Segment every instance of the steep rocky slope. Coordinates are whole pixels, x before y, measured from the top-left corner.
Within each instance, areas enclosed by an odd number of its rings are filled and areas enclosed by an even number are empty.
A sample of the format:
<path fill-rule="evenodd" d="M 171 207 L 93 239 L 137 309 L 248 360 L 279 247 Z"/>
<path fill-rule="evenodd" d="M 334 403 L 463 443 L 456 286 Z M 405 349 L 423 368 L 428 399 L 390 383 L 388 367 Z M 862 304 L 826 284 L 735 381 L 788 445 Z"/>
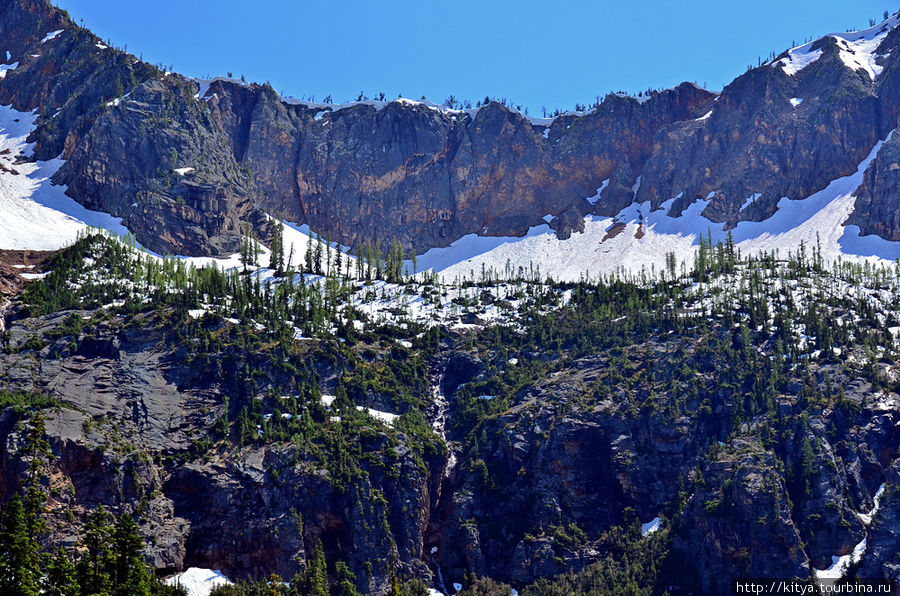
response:
<path fill-rule="evenodd" d="M 35 412 L 43 412 L 52 456 L 39 478 L 47 500 L 45 546 L 74 548 L 88 513 L 99 506 L 136 517 L 148 542 L 145 554 L 160 575 L 195 566 L 220 569 L 232 579 L 295 578 L 309 568 L 320 543 L 334 585 L 340 564 L 348 568 L 359 591 L 384 595 L 394 583 L 418 580 L 452 594 L 482 578 L 535 594 L 566 593 L 566 586 L 636 586 L 655 593 L 722 593 L 738 576 L 837 577 L 896 577 L 898 449 L 897 270 L 850 265 L 824 270 L 820 255 L 738 260 L 733 245 L 704 249 L 695 272 L 664 281 L 551 284 L 526 280 L 462 287 L 287 275 L 252 266 L 247 273 L 187 270 L 171 260 L 160 263 L 110 239 L 88 238 L 43 264 L 51 274 L 27 287 L 8 314 L 0 356 L 0 497 L 4 502 L 30 482 L 25 436 Z M 414 318 L 410 305 L 439 303 L 430 316 Z"/>
<path fill-rule="evenodd" d="M 453 110 L 411 101 L 364 101 L 342 106 L 285 101 L 268 86 L 225 80 L 199 82 L 163 72 L 103 43 L 44 1 L 14 0 L 0 9 L 11 68 L 0 82 L 0 103 L 41 113 L 34 136 L 36 159 L 47 159 L 62 154 L 68 161 L 55 177 L 84 206 L 118 215 L 144 245 L 161 252 L 221 254 L 236 250 L 242 221 L 252 223 L 265 237 L 264 212 L 303 223 L 351 247 L 373 241 L 386 248 L 394 238 L 421 253 L 470 233 L 519 237 L 549 214 L 561 238 L 581 229 L 584 214 L 615 215 L 633 201 L 649 202 L 654 210 L 676 196 L 668 211 L 676 215 L 697 199 L 712 199 L 702 212 L 712 222 L 764 221 L 776 211 L 779 198 L 804 199 L 855 168 L 874 146 L 898 125 L 897 78 L 900 74 L 896 16 L 866 32 L 823 37 L 742 75 L 717 95 L 688 84 L 640 98 L 609 96 L 588 110 L 539 121 L 493 101 L 477 109 Z M 888 179 L 889 168 L 872 171 L 868 188 L 876 193 L 858 203 L 852 219 L 864 233 L 900 241 L 891 215 L 898 197 Z"/>

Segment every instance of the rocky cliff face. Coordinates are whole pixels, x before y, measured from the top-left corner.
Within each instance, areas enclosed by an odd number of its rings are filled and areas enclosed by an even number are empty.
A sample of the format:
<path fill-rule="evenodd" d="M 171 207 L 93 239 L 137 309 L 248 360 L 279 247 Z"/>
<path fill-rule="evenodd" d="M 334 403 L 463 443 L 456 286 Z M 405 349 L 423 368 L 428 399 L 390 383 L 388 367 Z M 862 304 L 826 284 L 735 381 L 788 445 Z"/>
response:
<path fill-rule="evenodd" d="M 39 109 L 35 156 L 41 160 L 63 154 L 68 161 L 56 178 L 79 203 L 120 216 L 141 242 L 154 250 L 181 254 L 224 253 L 235 250 L 243 221 L 265 234 L 264 212 L 303 223 L 350 246 L 373 242 L 386 246 L 395 238 L 418 251 L 446 245 L 465 234 L 520 235 L 550 213 L 562 238 L 579 229 L 584 214 L 614 215 L 633 201 L 649 201 L 654 209 L 675 197 L 669 211 L 675 215 L 696 200 L 710 200 L 702 212 L 714 222 L 762 221 L 773 214 L 781 197 L 804 198 L 849 172 L 898 124 L 897 78 L 900 74 L 900 38 L 894 17 L 868 35 L 881 41 L 877 49 L 859 49 L 852 36 L 826 37 L 742 75 L 717 95 L 687 84 L 643 99 L 610 96 L 586 113 L 570 113 L 551 120 L 532 120 L 494 101 L 477 110 L 448 110 L 410 101 L 361 102 L 347 106 L 310 105 L 282 100 L 270 87 L 221 80 L 202 85 L 159 70 L 104 44 L 44 1 L 7 2 L 1 17 L 12 61 L 19 65 L 0 81 L 0 100 L 22 110 Z M 862 200 L 854 217 L 865 233 L 898 239 L 892 220 L 897 191 L 879 172 L 870 174 L 873 199 Z M 818 58 L 797 69 L 792 54 L 801 51 Z M 585 201 L 609 180 L 596 202 Z M 61 29 L 64 33 L 43 42 L 46 33 Z"/>
<path fill-rule="evenodd" d="M 402 433 L 397 434 L 374 420 L 355 441 L 361 466 L 369 467 L 362 453 L 372 454 L 373 468 L 343 477 L 328 456 L 292 443 L 226 449 L 201 447 L 217 418 L 228 416 L 229 396 L 232 409 L 243 403 L 232 372 L 244 366 L 232 357 L 265 367 L 262 354 L 220 355 L 204 361 L 195 360 L 162 321 L 141 317 L 125 325 L 115 317 L 96 326 L 88 321 L 85 333 L 51 340 L 35 353 L 35 369 L 25 364 L 25 353 L 0 355 L 5 390 L 26 389 L 54 394 L 63 407 L 47 411 L 47 437 L 55 457 L 49 483 L 49 543 L 74 546 L 78 526 L 74 522 L 99 505 L 136 516 L 148 541 L 147 560 L 164 575 L 191 566 L 220 568 L 233 577 L 268 577 L 272 572 L 288 578 L 304 568 L 320 540 L 330 560 L 345 560 L 367 592 L 384 593 L 394 570 L 385 554 L 394 551 L 406 574 L 419 577 L 429 573 L 421 559 L 424 534 L 446 456 L 437 452 L 420 460 Z M 20 451 L 26 418 L 12 408 L 0 414 L 0 494 L 9 495 L 19 487 L 26 464 Z M 89 318 L 97 312 L 84 311 L 27 319 L 10 327 L 6 345 L 16 346 L 34 333 L 46 335 L 72 316 Z M 333 363 L 310 354 L 308 375 L 334 380 Z M 268 369 L 269 382 L 277 383 L 283 372 Z"/>
<path fill-rule="evenodd" d="M 797 382 L 777 402 L 779 424 L 745 430 L 752 438 L 735 437 L 722 443 L 738 404 L 715 383 L 700 382 L 687 403 L 703 404 L 687 416 L 659 416 L 662 401 L 677 400 L 670 390 L 681 360 L 671 356 L 684 350 L 691 365 L 712 372 L 716 366 L 698 346 L 665 347 L 654 342 L 627 354 L 632 367 L 618 376 L 608 354 L 580 359 L 523 391 L 509 409 L 486 425 L 460 470 L 452 500 L 445 503 L 447 520 L 434 563 L 458 578 L 468 571 L 521 585 L 588 565 L 606 556 L 603 533 L 661 517 L 673 543 L 665 565 L 672 565 L 667 585 L 675 583 L 675 592 L 724 593 L 734 576 L 813 578 L 813 569 L 829 569 L 833 556 L 849 555 L 864 538 L 876 556 L 866 563 L 869 577 L 882 577 L 894 568 L 885 555 L 897 542 L 891 524 L 896 490 L 879 504 L 879 522 L 868 528 L 859 514 L 871 511 L 879 483 L 892 477 L 898 450 L 897 417 L 888 398 L 878 396 L 862 378 L 843 379 L 847 402 L 840 408 L 809 417 Z M 657 380 L 632 393 L 627 388 L 629 375 Z M 839 373 L 830 366 L 813 373 L 820 380 Z M 816 453 L 804 464 L 804 449 Z M 468 381 L 479 377 L 473 366 Z"/>

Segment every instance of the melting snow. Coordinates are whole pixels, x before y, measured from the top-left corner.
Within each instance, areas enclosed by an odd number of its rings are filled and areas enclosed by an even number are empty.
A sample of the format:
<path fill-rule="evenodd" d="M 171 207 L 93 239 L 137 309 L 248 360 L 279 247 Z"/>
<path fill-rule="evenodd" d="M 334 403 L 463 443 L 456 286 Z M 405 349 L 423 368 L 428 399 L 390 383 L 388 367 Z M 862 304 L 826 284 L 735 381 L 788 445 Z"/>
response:
<path fill-rule="evenodd" d="M 707 113 L 700 117 L 695 119 L 697 121 L 701 121 L 706 120 L 710 118 L 713 112 L 714 111 L 710 110 Z"/>
<path fill-rule="evenodd" d="M 219 571 L 192 567 L 179 574 L 164 580 L 164 583 L 171 586 L 179 585 L 186 589 L 188 596 L 208 596 L 214 587 L 221 585 L 229 585 L 233 583 Z"/>
<path fill-rule="evenodd" d="M 892 28 L 897 26 L 900 15 L 894 15 L 886 21 L 865 30 L 850 33 L 832 34 L 838 45 L 840 59 L 847 67 L 853 70 L 864 70 L 873 81 L 882 72 L 883 67 L 875 63 L 878 56 L 877 51 L 882 42 Z"/>
<path fill-rule="evenodd" d="M 603 191 L 607 187 L 609 183 L 609 179 L 605 179 L 601 184 L 601 185 L 593 196 L 586 198 L 586 199 L 591 205 L 595 205 L 599 200 Z"/>
<path fill-rule="evenodd" d="M 895 14 L 885 21 L 867 29 L 860 31 L 847 33 L 835 33 L 828 36 L 835 39 L 839 50 L 839 57 L 845 65 L 853 70 L 863 69 L 873 81 L 882 71 L 883 67 L 876 63 L 878 48 L 890 30 L 897 26 L 900 21 L 900 15 Z M 772 62 L 771 67 L 781 66 L 786 74 L 793 75 L 814 62 L 822 55 L 822 50 L 811 50 L 812 45 L 820 40 L 815 40 L 787 51 L 789 56 Z"/>
<path fill-rule="evenodd" d="M 841 556 L 832 556 L 832 565 L 823 570 L 814 569 L 815 576 L 819 579 L 840 579 L 845 575 L 850 565 L 860 561 L 866 549 L 867 539 L 863 538 L 854 548 L 851 553 Z"/>
<path fill-rule="evenodd" d="M 722 224 L 711 221 L 701 214 L 715 193 L 709 193 L 707 200 L 696 200 L 677 217 L 670 217 L 663 208 L 652 211 L 650 203 L 634 203 L 612 218 L 585 216 L 583 233 L 574 233 L 568 240 L 560 240 L 546 223 L 530 228 L 524 237 L 489 237 L 472 234 L 462 237 L 445 248 L 433 248 L 417 258 L 421 270 L 432 269 L 447 279 L 461 278 L 476 279 L 484 267 L 501 276 L 510 268 L 514 274 L 522 267 L 526 273 L 533 270 L 560 280 L 576 280 L 584 276 L 606 275 L 618 271 L 663 270 L 667 253 L 675 253 L 676 262 L 692 263 L 699 236 L 710 234 L 714 242 L 725 240 L 728 233 Z M 885 262 L 900 258 L 900 243 L 887 241 L 875 236 L 860 236 L 858 226 L 844 225 L 856 202 L 853 194 L 861 184 L 864 171 L 875 157 L 883 142 L 878 142 L 853 174 L 834 180 L 823 190 L 803 199 L 782 198 L 774 215 L 762 222 L 742 221 L 731 231 L 735 242 L 743 255 L 756 254 L 765 251 L 797 251 L 802 243 L 811 248 L 819 243 L 825 261 L 843 260 Z M 608 234 L 614 224 L 624 225 L 620 232 L 612 236 Z M 633 187 L 636 192 L 640 185 L 639 178 Z"/>
<path fill-rule="evenodd" d="M 54 39 L 61 34 L 65 30 L 58 30 L 48 33 L 41 41 L 41 43 L 44 43 L 53 39 Z"/>
<path fill-rule="evenodd" d="M 865 525 L 869 525 L 874 517 L 877 513 L 880 507 L 880 502 L 884 492 L 885 485 L 883 482 L 877 490 L 873 498 L 873 508 L 867 513 L 859 513 L 858 516 Z"/>
<path fill-rule="evenodd" d="M 365 410 L 372 417 L 390 426 L 392 426 L 399 415 L 370 408 L 365 408 L 362 406 L 357 406 L 357 410 L 361 411 Z"/>
<path fill-rule="evenodd" d="M 195 171 L 195 168 L 191 167 L 181 167 L 183 168 L 178 168 L 174 169 L 174 171 L 177 175 L 182 176 Z"/>
<path fill-rule="evenodd" d="M 796 107 L 800 105 L 803 101 L 803 99 L 801 98 L 792 98 L 789 100 L 792 106 Z"/>
<path fill-rule="evenodd" d="M 791 76 L 796 74 L 820 58 L 822 54 L 822 50 L 812 50 L 810 49 L 814 42 L 810 42 L 801 46 L 788 50 L 788 56 L 772 63 L 772 67 L 781 66 L 786 74 Z"/>
<path fill-rule="evenodd" d="M 654 519 L 647 523 L 641 525 L 641 530 L 642 536 L 647 536 L 647 535 L 657 531 L 661 525 L 661 520 L 659 517 L 655 517 Z"/>
<path fill-rule="evenodd" d="M 7 71 L 15 70 L 18 66 L 18 62 L 11 63 L 13 64 L 8 64 L 0 65 L 0 79 L 5 78 Z"/>
<path fill-rule="evenodd" d="M 65 195 L 66 187 L 53 185 L 50 180 L 63 163 L 61 159 L 32 163 L 28 162 L 14 164 L 0 156 L 4 161 L 4 168 L 0 168 L 0 212 L 3 216 L 0 220 L 0 249 L 15 249 L 54 250 L 74 243 L 79 232 L 90 227 L 109 230 L 122 235 L 128 234 L 128 230 L 121 224 L 121 219 L 102 213 L 87 210 L 73 199 Z M 8 151 L 8 156 L 28 155 L 33 149 L 33 145 L 27 143 L 26 138 L 34 128 L 35 114 L 20 112 L 8 107 L 0 107 L 0 153 Z"/>

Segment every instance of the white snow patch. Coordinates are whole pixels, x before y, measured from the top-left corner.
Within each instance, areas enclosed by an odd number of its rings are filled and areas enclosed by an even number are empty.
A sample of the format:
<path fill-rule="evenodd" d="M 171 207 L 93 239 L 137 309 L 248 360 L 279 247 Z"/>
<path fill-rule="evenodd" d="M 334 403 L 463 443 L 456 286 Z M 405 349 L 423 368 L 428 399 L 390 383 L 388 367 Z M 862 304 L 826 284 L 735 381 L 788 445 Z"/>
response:
<path fill-rule="evenodd" d="M 877 490 L 873 498 L 873 508 L 867 513 L 859 513 L 858 516 L 865 525 L 869 525 L 874 517 L 877 513 L 880 507 L 880 502 L 885 489 L 885 485 L 883 482 Z"/>
<path fill-rule="evenodd" d="M 609 179 L 605 179 L 597 189 L 596 193 L 592 196 L 585 199 L 592 205 L 595 205 L 599 200 L 602 193 L 609 184 Z"/>
<path fill-rule="evenodd" d="M 726 240 L 728 234 L 722 223 L 715 223 L 703 216 L 702 212 L 715 193 L 711 192 L 706 200 L 696 200 L 677 217 L 672 217 L 663 208 L 652 211 L 650 203 L 634 203 L 612 218 L 586 215 L 584 233 L 573 233 L 568 240 L 560 240 L 546 224 L 530 228 L 524 237 L 489 237 L 470 234 L 455 241 L 449 247 L 432 249 L 417 258 L 421 270 L 432 269 L 446 279 L 462 278 L 477 279 L 483 267 L 502 277 L 505 273 L 534 272 L 560 280 L 577 280 L 586 274 L 593 277 L 623 270 L 638 274 L 642 269 L 662 271 L 667 253 L 674 253 L 677 263 L 692 263 L 700 236 L 709 234 L 714 242 Z M 782 253 L 798 250 L 802 242 L 810 251 L 818 242 L 825 262 L 830 263 L 839 258 L 857 262 L 886 263 L 900 257 L 900 243 L 887 241 L 875 236 L 860 236 L 858 226 L 844 225 L 856 202 L 853 194 L 861 183 L 864 172 L 884 142 L 878 142 L 853 174 L 834 180 L 823 190 L 803 199 L 781 198 L 776 213 L 762 222 L 741 221 L 730 233 L 743 256 L 778 250 Z M 607 233 L 614 224 L 625 225 L 623 230 L 611 238 Z M 639 178 L 633 186 L 636 192 L 640 184 Z"/>
<path fill-rule="evenodd" d="M 642 178 L 643 177 L 639 175 L 636 180 L 632 187 L 632 191 L 634 196 L 636 197 L 641 185 Z"/>
<path fill-rule="evenodd" d="M 839 51 L 839 57 L 846 66 L 853 70 L 864 70 L 873 81 L 883 70 L 883 66 L 876 64 L 878 56 L 877 50 L 891 29 L 897 26 L 900 15 L 894 15 L 885 21 L 865 30 L 848 33 L 840 33 L 831 35 L 836 41 Z"/>
<path fill-rule="evenodd" d="M 745 209 L 758 199 L 761 195 L 761 193 L 754 193 L 745 200 L 740 210 L 741 212 Z"/>
<path fill-rule="evenodd" d="M 0 79 L 4 79 L 8 71 L 15 70 L 18 66 L 19 62 L 15 62 L 11 64 L 6 64 L 0 65 Z"/>
<path fill-rule="evenodd" d="M 46 42 L 54 39 L 60 35 L 65 30 L 58 30 L 48 33 L 41 41 L 41 43 L 46 43 Z"/>
<path fill-rule="evenodd" d="M 798 98 L 794 97 L 796 98 L 792 98 L 789 100 L 792 106 L 795 107 L 799 106 L 803 101 L 803 99 L 802 98 Z"/>
<path fill-rule="evenodd" d="M 191 167 L 184 167 L 180 168 L 176 168 L 173 170 L 177 175 L 182 176 L 195 171 L 195 168 Z"/>
<path fill-rule="evenodd" d="M 20 273 L 20 276 L 25 279 L 30 281 L 43 279 L 50 273 Z"/>
<path fill-rule="evenodd" d="M 647 536 L 647 535 L 657 531 L 661 526 L 661 519 L 658 517 L 656 517 L 648 523 L 641 524 L 641 530 L 642 536 Z"/>
<path fill-rule="evenodd" d="M 866 549 L 867 539 L 863 538 L 854 548 L 851 553 L 841 556 L 832 556 L 832 565 L 823 570 L 813 569 L 815 577 L 819 579 L 841 579 L 846 573 L 850 565 L 857 563 L 860 561 Z"/>
<path fill-rule="evenodd" d="M 222 585 L 230 585 L 233 583 L 218 570 L 205 569 L 192 567 L 181 573 L 166 579 L 164 583 L 171 586 L 179 585 L 185 588 L 189 596 L 208 596 L 214 587 Z"/>
<path fill-rule="evenodd" d="M 392 426 L 399 415 L 374 409 L 370 408 L 365 408 L 362 406 L 357 406 L 357 410 L 361 411 L 365 410 L 370 416 L 390 426 Z"/>
<path fill-rule="evenodd" d="M 47 161 L 33 163 L 27 162 L 16 164 L 0 155 L 5 167 L 0 170 L 0 240 L 0 249 L 13 249 L 55 250 L 74 243 L 79 232 L 86 230 L 90 227 L 108 230 L 121 235 L 128 235 L 128 230 L 121 224 L 121 220 L 104 213 L 89 211 L 65 194 L 66 187 L 53 185 L 50 179 L 64 162 L 59 158 Z M 9 156 L 28 155 L 33 151 L 33 146 L 25 140 L 35 126 L 36 114 L 16 111 L 10 107 L 0 107 L 0 153 L 7 151 Z"/>
<path fill-rule="evenodd" d="M 331 407 L 335 399 L 335 395 L 321 395 L 321 403 L 327 407 Z"/>
<path fill-rule="evenodd" d="M 702 116 L 695 119 L 697 121 L 701 121 L 706 120 L 710 118 L 713 112 L 714 111 L 710 110 L 707 113 Z"/>
<path fill-rule="evenodd" d="M 822 50 L 811 50 L 811 46 L 816 42 L 810 42 L 801 46 L 788 50 L 788 56 L 780 59 L 772 63 L 772 67 L 781 66 L 786 75 L 793 76 L 820 58 L 822 54 Z"/>
<path fill-rule="evenodd" d="M 834 33 L 827 36 L 835 39 L 838 47 L 840 61 L 853 70 L 864 70 L 873 80 L 882 72 L 883 67 L 875 63 L 879 57 L 877 50 L 891 29 L 897 26 L 900 16 L 895 14 L 883 22 L 864 30 L 846 33 Z M 772 68 L 781 66 L 786 74 L 793 75 L 814 62 L 822 55 L 822 50 L 811 50 L 812 46 L 820 40 L 818 39 L 788 50 L 788 56 L 777 60 L 771 63 Z"/>

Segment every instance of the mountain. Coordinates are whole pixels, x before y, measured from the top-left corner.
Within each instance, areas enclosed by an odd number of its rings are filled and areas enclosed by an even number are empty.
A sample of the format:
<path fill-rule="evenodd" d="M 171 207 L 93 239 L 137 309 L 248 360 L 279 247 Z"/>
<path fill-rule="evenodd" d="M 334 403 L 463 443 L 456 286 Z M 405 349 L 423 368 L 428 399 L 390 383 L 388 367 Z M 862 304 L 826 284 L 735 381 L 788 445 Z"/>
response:
<path fill-rule="evenodd" d="M 817 214 L 828 220 L 809 227 L 834 237 L 827 247 L 834 256 L 895 258 L 900 234 L 896 217 L 897 194 L 891 134 L 898 125 L 898 19 L 895 15 L 866 31 L 830 35 L 789 50 L 734 80 L 717 95 L 690 84 L 636 98 L 612 94 L 588 109 L 543 119 L 532 118 L 493 100 L 471 109 L 454 109 L 406 99 L 322 105 L 282 98 L 269 86 L 227 79 L 200 81 L 164 71 L 105 44 L 46 2 L 17 0 L 0 9 L 7 54 L 0 89 L 0 104 L 35 115 L 27 159 L 54 164 L 45 173 L 82 207 L 114 216 L 145 246 L 159 253 L 220 256 L 236 252 L 244 222 L 268 238 L 267 214 L 302 224 L 351 248 L 373 243 L 386 250 L 394 240 L 418 254 L 462 242 L 462 250 L 432 253 L 432 263 L 456 262 L 528 234 L 555 238 L 564 253 L 584 252 L 563 242 L 588 228 L 591 246 L 622 236 L 611 251 L 599 250 L 571 278 L 589 269 L 599 273 L 621 265 L 620 252 L 629 251 L 626 263 L 663 265 L 659 245 L 675 244 L 681 261 L 692 254 L 698 234 L 708 229 L 722 239 L 729 228 L 747 251 L 760 250 L 769 237 L 800 229 L 776 241 L 785 250 L 816 239 L 801 225 Z M 855 174 L 862 164 L 865 177 L 839 196 L 820 196 L 832 184 Z M 518 247 L 513 265 L 539 264 L 547 256 Z M 0 239 L 6 248 L 28 248 L 12 229 Z M 548 273 L 573 268 L 552 260 L 544 264 Z M 679 236 L 693 236 L 684 247 Z"/>
<path fill-rule="evenodd" d="M 690 84 L 637 97 L 614 94 L 583 110 L 538 120 L 493 100 L 462 109 L 406 99 L 317 104 L 279 97 L 269 86 L 228 79 L 198 81 L 165 71 L 108 45 L 43 0 L 8 0 L 0 9 L 0 189 L 0 593 L 176 594 L 179 580 L 192 594 L 234 594 L 523 594 L 725 594 L 738 577 L 793 577 L 797 591 L 845 580 L 900 580 L 900 272 L 899 257 L 898 14 L 865 31 L 826 36 L 779 54 L 714 94 Z"/>

